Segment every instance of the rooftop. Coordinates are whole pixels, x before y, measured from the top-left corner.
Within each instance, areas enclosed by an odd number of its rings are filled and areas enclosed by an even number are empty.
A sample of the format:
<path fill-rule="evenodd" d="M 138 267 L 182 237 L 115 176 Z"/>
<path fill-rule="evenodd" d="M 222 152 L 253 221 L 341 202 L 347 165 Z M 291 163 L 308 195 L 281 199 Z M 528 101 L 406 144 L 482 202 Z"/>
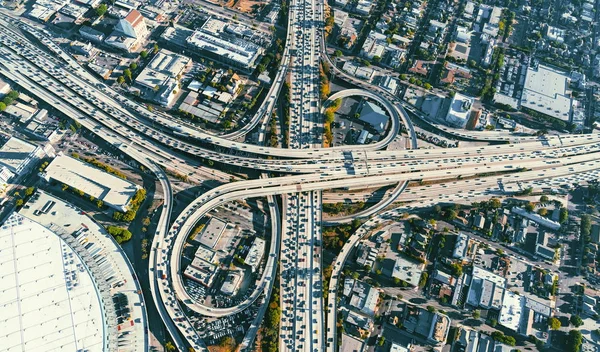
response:
<path fill-rule="evenodd" d="M 543 65 L 539 65 L 536 67 L 529 67 L 527 71 L 525 83 L 521 100 L 521 105 L 525 107 L 539 112 L 569 122 L 572 103 L 571 99 L 567 92 L 568 84 L 568 77 L 566 73 L 557 70 Z"/>
<path fill-rule="evenodd" d="M 257 269 L 264 254 L 265 248 L 265 241 L 262 239 L 257 237 L 254 240 L 251 247 L 248 252 L 244 261 L 246 264 L 251 266 L 255 270 Z"/>
<path fill-rule="evenodd" d="M 2 259 L 0 263 L 0 308 L 2 312 L 0 319 L 0 343 L 5 351 L 77 351 L 85 346 L 85 351 L 104 351 L 106 338 L 104 316 L 99 294 L 90 273 L 80 258 L 61 238 L 45 227 L 14 212 L 0 229 L 0 251 Z"/>
<path fill-rule="evenodd" d="M 0 165 L 3 165 L 13 172 L 18 172 L 22 167 L 30 158 L 32 153 L 36 150 L 36 146 L 16 137 L 11 137 L 5 144 L 0 147 Z"/>
<path fill-rule="evenodd" d="M 498 322 L 502 325 L 514 331 L 517 331 L 519 327 L 523 308 L 522 303 L 521 296 L 511 291 L 507 290 L 505 293 L 499 318 Z"/>
<path fill-rule="evenodd" d="M 225 221 L 215 217 L 211 217 L 205 226 L 199 238 L 197 236 L 197 241 L 201 244 L 209 248 L 214 248 L 217 242 L 221 236 L 227 225 Z"/>
<path fill-rule="evenodd" d="M 67 156 L 63 154 L 59 154 L 50 164 L 45 170 L 46 178 L 55 180 L 82 191 L 88 195 L 93 196 L 99 200 L 118 209 L 126 210 L 129 202 L 139 188 L 136 184 L 113 175 L 77 159 Z"/>

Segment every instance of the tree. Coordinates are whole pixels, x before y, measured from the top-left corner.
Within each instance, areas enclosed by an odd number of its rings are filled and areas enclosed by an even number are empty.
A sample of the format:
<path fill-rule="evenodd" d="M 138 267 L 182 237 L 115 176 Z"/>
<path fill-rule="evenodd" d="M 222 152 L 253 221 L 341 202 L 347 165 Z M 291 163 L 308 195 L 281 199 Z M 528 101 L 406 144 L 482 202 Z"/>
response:
<path fill-rule="evenodd" d="M 567 208 L 563 207 L 564 208 L 560 208 L 559 215 L 559 223 L 563 224 L 564 223 L 568 220 L 568 212 Z"/>
<path fill-rule="evenodd" d="M 97 16 L 101 17 L 102 16 L 107 12 L 108 8 L 106 4 L 102 4 L 98 6 L 95 11 L 97 15 Z"/>
<path fill-rule="evenodd" d="M 457 218 L 457 214 L 456 211 L 451 209 L 451 210 L 446 211 L 445 216 L 446 220 L 451 221 Z"/>
<path fill-rule="evenodd" d="M 525 209 L 529 212 L 533 212 L 534 208 L 535 210 L 535 206 L 532 202 L 528 202 L 530 203 L 526 204 Z"/>
<path fill-rule="evenodd" d="M 462 265 L 461 265 L 458 263 L 452 263 L 450 266 L 451 271 L 452 275 L 458 277 L 462 275 L 463 271 Z"/>
<path fill-rule="evenodd" d="M 148 56 L 148 52 L 145 50 L 144 50 L 140 52 L 140 56 L 142 59 L 146 59 Z"/>
<path fill-rule="evenodd" d="M 425 83 L 423 87 L 428 90 L 431 90 L 432 89 L 432 85 L 429 83 Z"/>
<path fill-rule="evenodd" d="M 123 76 L 119 76 L 117 79 L 117 83 L 119 84 L 123 84 L 125 82 L 125 78 Z"/>
<path fill-rule="evenodd" d="M 540 202 L 542 203 L 546 203 L 550 200 L 549 199 L 547 195 L 542 195 L 540 198 Z"/>
<path fill-rule="evenodd" d="M 136 70 L 138 66 L 136 62 L 132 62 L 129 66 L 130 69 L 132 70 Z"/>
<path fill-rule="evenodd" d="M 130 69 L 128 68 L 127 68 L 123 70 L 123 73 L 125 77 L 126 77 L 129 82 L 133 81 L 132 80 L 132 74 Z"/>
<path fill-rule="evenodd" d="M 581 346 L 583 341 L 583 337 L 580 331 L 578 330 L 572 330 L 568 332 L 567 342 L 568 340 L 567 347 L 567 352 L 579 352 Z"/>
<path fill-rule="evenodd" d="M 480 319 L 480 311 L 478 310 L 474 310 L 472 313 L 472 317 L 475 319 Z"/>
<path fill-rule="evenodd" d="M 35 189 L 34 187 L 28 187 L 25 191 L 25 195 L 27 196 L 31 196 L 34 193 Z"/>
<path fill-rule="evenodd" d="M 427 306 L 426 309 L 430 312 L 432 313 L 436 311 L 435 307 L 431 306 Z"/>
<path fill-rule="evenodd" d="M 21 199 L 18 199 L 16 202 L 16 207 L 21 207 L 24 203 L 25 202 Z"/>
<path fill-rule="evenodd" d="M 334 57 L 340 57 L 344 54 L 339 50 L 335 50 L 334 55 Z"/>
<path fill-rule="evenodd" d="M 334 117 L 335 119 L 334 112 L 330 110 L 327 110 L 325 113 L 325 121 L 326 123 L 330 123 L 334 122 Z"/>
<path fill-rule="evenodd" d="M 572 325 L 576 327 L 581 327 L 579 326 L 583 325 L 583 321 L 581 317 L 577 315 L 571 315 L 570 319 L 569 320 Z"/>
<path fill-rule="evenodd" d="M 428 279 L 428 274 L 427 272 L 423 272 L 421 275 L 419 283 L 419 287 L 421 288 L 425 287 L 426 284 Z"/>
<path fill-rule="evenodd" d="M 153 54 L 156 54 L 159 50 L 159 46 L 155 43 L 153 46 Z"/>
<path fill-rule="evenodd" d="M 555 317 L 551 317 L 548 321 L 548 323 L 549 327 L 553 330 L 559 330 L 561 326 L 561 324 L 560 320 Z"/>
<path fill-rule="evenodd" d="M 545 216 L 543 217 L 547 216 L 548 212 L 549 211 L 545 208 L 541 208 L 538 210 L 538 214 L 541 216 Z"/>
<path fill-rule="evenodd" d="M 165 349 L 169 352 L 176 351 L 176 347 L 174 346 L 172 342 L 168 341 L 168 343 L 167 341 L 164 347 L 165 347 Z"/>
<path fill-rule="evenodd" d="M 495 198 L 491 198 L 489 202 L 490 207 L 494 209 L 499 209 L 501 207 L 502 203 L 499 199 Z"/>
<path fill-rule="evenodd" d="M 0 111 L 4 111 L 6 108 L 7 107 L 5 103 L 4 102 L 0 102 Z"/>

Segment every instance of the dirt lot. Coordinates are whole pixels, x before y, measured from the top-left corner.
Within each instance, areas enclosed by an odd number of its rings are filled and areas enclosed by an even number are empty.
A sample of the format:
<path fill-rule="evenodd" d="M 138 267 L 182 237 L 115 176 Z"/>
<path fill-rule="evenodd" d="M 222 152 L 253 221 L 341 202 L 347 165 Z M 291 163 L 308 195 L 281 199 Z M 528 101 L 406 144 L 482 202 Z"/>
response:
<path fill-rule="evenodd" d="M 235 1 L 231 0 L 227 3 L 227 6 L 234 8 L 244 13 L 251 14 L 256 14 L 259 9 L 260 9 L 261 5 L 265 5 L 268 3 L 264 1 L 244 0 L 239 0 Z"/>

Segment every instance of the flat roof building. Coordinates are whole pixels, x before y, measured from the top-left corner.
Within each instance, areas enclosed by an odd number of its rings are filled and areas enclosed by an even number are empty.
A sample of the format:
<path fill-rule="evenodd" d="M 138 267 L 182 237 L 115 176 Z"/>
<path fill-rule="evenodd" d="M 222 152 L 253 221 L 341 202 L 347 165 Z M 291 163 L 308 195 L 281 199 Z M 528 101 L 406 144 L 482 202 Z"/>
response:
<path fill-rule="evenodd" d="M 406 282 L 412 286 L 418 286 L 421 275 L 423 271 L 423 266 L 420 262 L 412 261 L 403 257 L 398 257 L 395 262 L 393 269 L 392 277 L 397 278 L 401 280 Z"/>
<path fill-rule="evenodd" d="M 564 121 L 569 122 L 573 103 L 569 93 L 567 91 L 569 84 L 569 79 L 567 73 L 542 65 L 535 67 L 529 67 L 526 74 L 525 84 L 523 90 L 521 98 L 521 106 Z"/>
<path fill-rule="evenodd" d="M 189 47 L 194 48 L 202 55 L 219 61 L 249 73 L 253 71 L 257 64 L 258 59 L 265 49 L 253 43 L 238 37 L 234 34 L 226 32 L 227 23 L 214 18 L 209 18 L 201 28 L 193 32 L 186 40 Z"/>
<path fill-rule="evenodd" d="M 21 175 L 31 168 L 36 161 L 43 155 L 44 151 L 41 147 L 34 145 L 16 137 L 10 137 L 0 148 L 0 167 L 1 173 L 0 178 L 0 182 L 7 183 L 12 180 L 13 177 Z"/>
<path fill-rule="evenodd" d="M 164 106 L 170 106 L 176 96 L 175 91 L 177 89 L 179 80 L 182 74 L 188 69 L 192 62 L 191 58 L 163 49 L 162 48 L 142 71 L 135 80 L 135 84 L 145 90 L 146 94 L 151 94 L 157 102 Z"/>
<path fill-rule="evenodd" d="M 472 97 L 469 97 L 460 93 L 456 93 L 454 97 L 452 97 L 448 112 L 446 116 L 446 120 L 450 125 L 458 127 L 464 127 L 468 121 L 471 110 L 474 100 Z"/>
<path fill-rule="evenodd" d="M 247 265 L 251 266 L 253 272 L 256 272 L 264 255 L 265 249 L 265 241 L 262 239 L 257 237 L 254 240 L 246 256 L 244 261 Z"/>
<path fill-rule="evenodd" d="M 506 291 L 502 303 L 502 309 L 501 307 L 498 323 L 509 329 L 514 331 L 518 331 L 521 319 L 523 308 L 522 296 L 519 295 L 511 291 Z"/>
<path fill-rule="evenodd" d="M 226 295 L 232 296 L 236 294 L 239 288 L 243 276 L 241 272 L 236 270 L 237 271 L 230 271 L 227 276 L 221 288 L 221 292 Z"/>
<path fill-rule="evenodd" d="M 196 237 L 196 241 L 202 245 L 208 248 L 214 248 L 224 231 L 227 226 L 226 222 L 220 219 L 215 217 L 211 217 L 204 227 L 200 235 Z"/>
<path fill-rule="evenodd" d="M 107 205 L 119 211 L 127 211 L 130 200 L 141 187 L 133 183 L 106 172 L 82 161 L 65 155 L 60 153 L 50 164 L 44 171 L 46 181 L 53 180 L 82 191 L 86 194 L 104 202 Z"/>

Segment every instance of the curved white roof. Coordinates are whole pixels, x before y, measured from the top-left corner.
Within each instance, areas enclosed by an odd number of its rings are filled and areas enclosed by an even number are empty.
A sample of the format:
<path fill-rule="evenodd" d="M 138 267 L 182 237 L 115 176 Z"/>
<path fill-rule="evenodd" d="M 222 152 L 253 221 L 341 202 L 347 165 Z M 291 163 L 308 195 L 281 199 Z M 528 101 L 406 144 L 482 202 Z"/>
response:
<path fill-rule="evenodd" d="M 0 229 L 0 328 L 0 345 L 3 351 L 26 351 L 30 352 L 67 351 L 104 351 L 106 341 L 104 316 L 99 294 L 89 272 L 75 252 L 56 234 L 39 224 L 14 212 Z"/>

